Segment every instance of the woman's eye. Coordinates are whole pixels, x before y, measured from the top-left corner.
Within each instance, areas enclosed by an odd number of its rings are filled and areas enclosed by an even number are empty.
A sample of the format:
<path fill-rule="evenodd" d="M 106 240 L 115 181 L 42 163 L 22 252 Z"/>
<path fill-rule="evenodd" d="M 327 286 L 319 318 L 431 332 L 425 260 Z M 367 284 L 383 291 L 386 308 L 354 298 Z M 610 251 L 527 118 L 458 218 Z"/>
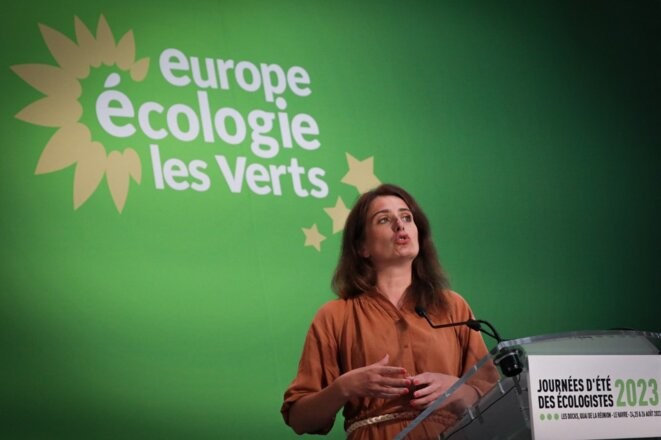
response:
<path fill-rule="evenodd" d="M 403 221 L 408 223 L 412 221 L 412 216 L 410 215 L 405 215 L 402 217 Z"/>
<path fill-rule="evenodd" d="M 381 217 L 383 218 L 379 218 L 377 221 L 378 224 L 385 224 L 389 222 L 389 218 L 387 217 Z"/>

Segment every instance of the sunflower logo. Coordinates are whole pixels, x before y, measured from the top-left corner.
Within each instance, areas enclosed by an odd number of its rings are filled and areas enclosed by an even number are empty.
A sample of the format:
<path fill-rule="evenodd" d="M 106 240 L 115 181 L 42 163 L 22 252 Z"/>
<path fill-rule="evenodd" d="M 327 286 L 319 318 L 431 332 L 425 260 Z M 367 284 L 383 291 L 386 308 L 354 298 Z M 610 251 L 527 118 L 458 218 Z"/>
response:
<path fill-rule="evenodd" d="M 44 174 L 62 170 L 75 164 L 73 188 L 73 205 L 76 210 L 94 193 L 105 176 L 114 203 L 119 213 L 123 210 L 127 197 L 131 177 L 138 185 L 141 179 L 142 169 L 140 158 L 134 149 L 127 146 L 123 151 L 115 150 L 107 152 L 103 144 L 93 139 L 90 129 L 81 121 L 83 107 L 79 101 L 82 93 L 81 80 L 87 78 L 93 70 L 103 65 L 129 73 L 131 78 L 137 82 L 143 81 L 148 72 L 149 58 L 135 60 L 135 44 L 133 31 L 129 30 L 116 44 L 112 31 L 102 14 L 99 20 L 95 37 L 78 17 L 74 18 L 76 42 L 50 27 L 40 24 L 39 28 L 47 46 L 58 65 L 32 64 L 15 65 L 10 68 L 22 79 L 46 96 L 28 105 L 17 114 L 16 118 L 35 125 L 58 128 L 47 143 L 38 161 L 35 174 Z M 108 81 L 117 81 L 117 73 L 109 75 Z"/>

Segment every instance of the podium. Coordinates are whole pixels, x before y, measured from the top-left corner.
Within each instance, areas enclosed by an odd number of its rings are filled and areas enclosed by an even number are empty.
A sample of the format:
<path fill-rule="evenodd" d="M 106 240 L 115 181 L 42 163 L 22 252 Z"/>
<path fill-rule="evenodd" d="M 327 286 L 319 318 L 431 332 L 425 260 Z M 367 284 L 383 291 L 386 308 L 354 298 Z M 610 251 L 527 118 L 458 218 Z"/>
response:
<path fill-rule="evenodd" d="M 430 415 L 442 412 L 453 414 L 457 422 L 430 438 L 443 440 L 506 439 L 510 440 L 661 438 L 661 333 L 625 330 L 574 332 L 529 337 L 501 342 L 449 389 L 405 427 L 395 439 L 405 439 L 417 429 Z M 476 389 L 479 399 L 467 402 L 458 399 L 458 395 L 466 396 L 466 386 Z M 474 385 L 481 376 L 498 378 L 480 389 Z M 498 374 L 494 375 L 494 367 L 498 367 Z"/>

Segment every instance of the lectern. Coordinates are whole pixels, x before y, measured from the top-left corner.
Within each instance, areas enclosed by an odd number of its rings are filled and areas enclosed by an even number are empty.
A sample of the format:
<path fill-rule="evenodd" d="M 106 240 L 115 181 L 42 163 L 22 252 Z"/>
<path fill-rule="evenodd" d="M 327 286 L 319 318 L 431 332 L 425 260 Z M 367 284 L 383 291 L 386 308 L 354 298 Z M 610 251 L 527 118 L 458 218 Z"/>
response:
<path fill-rule="evenodd" d="M 453 412 L 457 420 L 454 425 L 432 437 L 440 440 L 511 439 L 511 440 L 661 438 L 661 333 L 623 330 L 573 332 L 529 337 L 501 342 L 445 393 L 408 425 L 395 439 L 403 439 L 428 417 L 437 411 Z M 459 388 L 469 386 L 486 368 L 493 369 L 495 365 L 499 367 L 499 379 L 475 402 L 458 406 L 457 397 Z"/>

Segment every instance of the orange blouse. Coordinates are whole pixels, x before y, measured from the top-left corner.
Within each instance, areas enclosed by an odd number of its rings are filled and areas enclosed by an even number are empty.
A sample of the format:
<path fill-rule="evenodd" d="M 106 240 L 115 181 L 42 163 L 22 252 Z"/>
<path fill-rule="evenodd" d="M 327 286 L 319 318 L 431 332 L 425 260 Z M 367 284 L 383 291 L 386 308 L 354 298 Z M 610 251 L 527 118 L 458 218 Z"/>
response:
<path fill-rule="evenodd" d="M 384 296 L 375 292 L 368 292 L 354 298 L 333 300 L 322 306 L 315 316 L 307 334 L 297 374 L 285 393 L 281 412 L 287 424 L 290 406 L 306 394 L 318 392 L 345 372 L 377 362 L 389 353 L 390 365 L 404 367 L 410 376 L 426 372 L 437 372 L 460 377 L 488 352 L 480 333 L 463 326 L 440 329 L 432 329 L 424 318 L 417 315 L 410 301 L 398 309 Z M 390 399 L 364 397 L 351 400 L 344 405 L 345 430 L 355 421 L 384 414 L 407 412 L 420 413 L 407 404 L 411 395 Z M 455 292 L 446 291 L 447 307 L 443 312 L 429 315 L 434 324 L 465 321 L 474 317 L 465 299 Z M 353 440 L 391 439 L 413 419 L 383 422 L 359 428 L 348 437 Z M 436 435 L 454 423 L 456 416 L 438 409 L 434 418 L 421 424 L 406 438 L 425 438 Z M 487 367 L 471 385 L 481 393 L 486 392 L 499 379 L 495 368 Z M 333 426 L 333 420 L 316 434 L 327 434 Z"/>

